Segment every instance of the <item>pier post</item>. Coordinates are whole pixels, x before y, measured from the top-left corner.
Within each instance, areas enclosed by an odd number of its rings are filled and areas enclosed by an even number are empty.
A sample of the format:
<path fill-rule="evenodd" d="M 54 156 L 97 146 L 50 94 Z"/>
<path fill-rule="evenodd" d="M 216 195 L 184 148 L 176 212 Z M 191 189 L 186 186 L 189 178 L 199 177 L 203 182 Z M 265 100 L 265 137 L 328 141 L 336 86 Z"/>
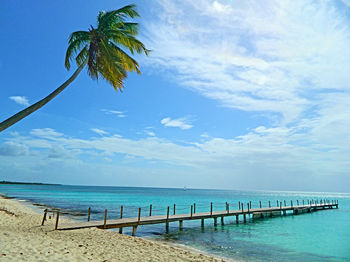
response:
<path fill-rule="evenodd" d="M 46 221 L 47 212 L 47 208 L 46 210 L 45 208 L 44 213 L 41 225 L 43 226 L 45 221 Z"/>
<path fill-rule="evenodd" d="M 106 228 L 107 212 L 107 209 L 105 209 L 104 223 L 103 229 L 104 228 Z"/>
<path fill-rule="evenodd" d="M 293 201 L 291 199 L 291 208 L 293 208 Z"/>
<path fill-rule="evenodd" d="M 250 211 L 250 206 L 248 202 L 247 204 L 248 214 Z"/>
<path fill-rule="evenodd" d="M 279 207 L 279 201 L 277 200 L 276 199 L 277 205 L 275 206 Z"/>
<path fill-rule="evenodd" d="M 305 204 L 304 203 L 304 199 L 303 202 L 303 207 Z"/>
<path fill-rule="evenodd" d="M 286 208 L 286 200 L 284 200 L 284 205 Z"/>
<path fill-rule="evenodd" d="M 236 224 L 239 224 L 239 215 L 235 215 L 236 217 Z"/>
<path fill-rule="evenodd" d="M 203 229 L 204 225 L 204 219 L 201 219 L 201 226 Z"/>
<path fill-rule="evenodd" d="M 133 226 L 132 235 L 133 236 L 135 236 L 136 235 L 137 227 L 138 226 Z"/>
<path fill-rule="evenodd" d="M 246 222 L 246 214 L 243 215 L 244 221 L 245 224 Z"/>
<path fill-rule="evenodd" d="M 259 204 L 260 208 L 262 208 L 262 204 L 260 199 Z"/>
<path fill-rule="evenodd" d="M 152 205 L 151 203 L 149 210 L 149 216 L 153 215 L 152 214 Z"/>
<path fill-rule="evenodd" d="M 271 202 L 269 200 L 269 208 L 271 208 Z"/>
<path fill-rule="evenodd" d="M 211 201 L 210 212 L 211 217 L 212 216 L 213 210 L 213 203 Z"/>
<path fill-rule="evenodd" d="M 57 211 L 56 217 L 55 230 L 59 229 L 58 228 L 59 216 L 59 211 Z"/>
<path fill-rule="evenodd" d="M 173 209 L 173 215 L 177 214 L 176 213 L 176 204 L 174 204 Z"/>
<path fill-rule="evenodd" d="M 193 205 L 191 205 L 191 215 L 190 213 L 191 217 L 192 219 L 193 213 Z"/>
<path fill-rule="evenodd" d="M 140 223 L 141 215 L 141 208 L 139 208 L 138 213 L 138 223 Z"/>
<path fill-rule="evenodd" d="M 88 216 L 87 221 L 90 221 L 91 209 L 91 207 L 89 207 L 88 212 Z"/>
<path fill-rule="evenodd" d="M 240 207 L 238 209 L 240 210 L 241 209 L 241 205 L 240 200 L 238 204 L 240 204 L 238 206 Z"/>
<path fill-rule="evenodd" d="M 179 220 L 179 229 L 182 230 L 183 228 L 183 220 Z"/>
<path fill-rule="evenodd" d="M 214 226 L 217 226 L 217 217 L 214 217 Z"/>
<path fill-rule="evenodd" d="M 244 212 L 243 202 L 241 207 L 242 209 L 241 208 L 242 212 L 243 214 Z"/>
<path fill-rule="evenodd" d="M 251 201 L 250 200 L 249 202 L 250 210 L 252 207 Z"/>
<path fill-rule="evenodd" d="M 299 200 L 297 200 L 297 206 L 299 206 Z"/>
<path fill-rule="evenodd" d="M 221 225 L 224 225 L 224 218 L 225 217 L 221 216 Z"/>
<path fill-rule="evenodd" d="M 227 202 L 227 212 L 229 215 L 229 204 Z"/>
<path fill-rule="evenodd" d="M 282 209 L 282 202 L 280 202 L 280 209 Z"/>
<path fill-rule="evenodd" d="M 286 210 L 283 210 L 283 215 L 286 216 Z"/>
<path fill-rule="evenodd" d="M 194 203 L 193 206 L 193 212 L 195 215 L 196 211 L 196 203 Z"/>
<path fill-rule="evenodd" d="M 121 207 L 120 215 L 120 219 L 124 218 L 123 217 L 123 204 Z M 122 234 L 123 230 L 123 229 L 121 226 L 119 229 L 119 233 Z"/>
<path fill-rule="evenodd" d="M 166 233 L 170 232 L 169 231 L 169 221 L 168 223 L 169 216 L 170 208 L 168 205 L 167 210 L 167 214 L 165 226 Z"/>

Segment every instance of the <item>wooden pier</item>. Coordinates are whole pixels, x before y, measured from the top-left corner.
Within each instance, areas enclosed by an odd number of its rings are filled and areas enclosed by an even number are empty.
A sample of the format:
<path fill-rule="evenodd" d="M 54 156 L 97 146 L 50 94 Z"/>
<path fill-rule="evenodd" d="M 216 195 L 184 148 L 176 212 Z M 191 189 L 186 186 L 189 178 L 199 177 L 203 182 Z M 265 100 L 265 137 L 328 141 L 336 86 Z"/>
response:
<path fill-rule="evenodd" d="M 244 204 L 239 202 L 240 210 L 230 210 L 230 205 L 226 203 L 226 211 L 213 211 L 213 204 L 210 205 L 209 212 L 196 213 L 195 208 L 195 204 L 191 206 L 191 212 L 187 214 L 175 214 L 175 204 L 174 207 L 174 214 L 170 215 L 170 207 L 167 208 L 166 215 L 152 215 L 152 205 L 150 205 L 148 216 L 141 216 L 141 208 L 139 208 L 138 217 L 123 218 L 123 206 L 121 209 L 120 218 L 107 220 L 107 208 L 105 212 L 104 220 L 98 221 L 90 221 L 91 210 L 89 207 L 87 222 L 82 222 L 68 223 L 59 225 L 59 212 L 56 212 L 56 217 L 55 230 L 70 230 L 97 227 L 95 228 L 106 229 L 119 228 L 119 233 L 122 233 L 122 229 L 125 227 L 133 227 L 132 236 L 136 234 L 137 227 L 142 225 L 159 224 L 164 223 L 167 233 L 169 229 L 169 223 L 174 222 L 179 222 L 179 229 L 183 229 L 183 221 L 190 220 L 201 220 L 201 225 L 203 228 L 205 219 L 213 219 L 214 226 L 217 226 L 218 218 L 220 218 L 222 224 L 224 224 L 224 217 L 235 216 L 235 223 L 245 223 L 251 218 L 252 220 L 283 215 L 287 215 L 287 212 L 296 215 L 304 213 L 308 213 L 319 210 L 338 208 L 338 201 L 320 200 L 322 201 L 313 201 L 308 200 L 306 204 L 303 200 L 301 205 L 297 201 L 297 205 L 293 205 L 292 200 L 288 207 L 285 200 L 284 203 L 278 201 L 276 206 L 272 208 L 270 200 L 268 207 L 262 207 L 261 202 L 259 208 L 251 208 L 251 202 L 247 203 L 246 208 L 244 208 Z M 47 210 L 45 210 L 42 225 L 46 219 Z"/>

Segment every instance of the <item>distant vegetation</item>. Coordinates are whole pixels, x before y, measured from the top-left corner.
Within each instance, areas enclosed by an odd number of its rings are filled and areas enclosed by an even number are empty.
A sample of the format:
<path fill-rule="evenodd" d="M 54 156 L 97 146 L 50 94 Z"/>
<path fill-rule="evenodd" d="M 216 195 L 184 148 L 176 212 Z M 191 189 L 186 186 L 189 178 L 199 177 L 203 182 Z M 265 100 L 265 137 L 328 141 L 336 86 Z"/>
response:
<path fill-rule="evenodd" d="M 16 184 L 31 185 L 62 185 L 60 184 L 55 184 L 39 183 L 24 182 L 20 182 L 6 181 L 0 181 L 0 184 Z"/>

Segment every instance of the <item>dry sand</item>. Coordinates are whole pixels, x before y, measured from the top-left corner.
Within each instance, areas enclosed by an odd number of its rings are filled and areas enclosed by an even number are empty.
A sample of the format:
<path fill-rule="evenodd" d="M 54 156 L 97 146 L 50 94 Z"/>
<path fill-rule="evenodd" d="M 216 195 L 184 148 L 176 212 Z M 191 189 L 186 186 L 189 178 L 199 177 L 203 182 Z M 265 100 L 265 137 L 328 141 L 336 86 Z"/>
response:
<path fill-rule="evenodd" d="M 119 234 L 113 231 L 97 229 L 83 229 L 71 231 L 54 231 L 54 219 L 49 219 L 45 222 L 45 226 L 40 226 L 42 217 L 31 209 L 15 200 L 0 198 L 0 261 L 112 261 L 126 261 L 130 262 L 135 261 L 225 261 L 220 259 L 178 247 L 171 246 L 165 243 Z"/>

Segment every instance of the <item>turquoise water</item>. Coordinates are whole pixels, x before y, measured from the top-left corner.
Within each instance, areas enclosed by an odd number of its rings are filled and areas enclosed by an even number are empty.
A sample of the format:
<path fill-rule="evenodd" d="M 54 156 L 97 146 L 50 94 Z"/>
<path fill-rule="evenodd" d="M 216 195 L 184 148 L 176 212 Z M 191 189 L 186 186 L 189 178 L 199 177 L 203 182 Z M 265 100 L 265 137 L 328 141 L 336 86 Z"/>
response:
<path fill-rule="evenodd" d="M 350 194 L 330 193 L 281 192 L 212 190 L 141 188 L 113 187 L 65 186 L 32 185 L 0 185 L 0 193 L 10 196 L 49 206 L 60 208 L 80 220 L 86 220 L 87 208 L 92 207 L 92 219 L 103 219 L 104 209 L 108 208 L 108 218 L 117 218 L 120 214 L 120 206 L 124 205 L 124 217 L 137 216 L 139 207 L 142 207 L 142 214 L 147 215 L 149 211 L 149 204 L 153 205 L 152 214 L 166 214 L 168 204 L 173 213 L 173 204 L 176 203 L 176 213 L 189 213 L 191 204 L 196 203 L 196 212 L 206 212 L 210 210 L 210 202 L 213 202 L 214 210 L 225 210 L 225 202 L 230 203 L 230 209 L 238 209 L 238 201 L 246 203 L 252 200 L 252 207 L 258 207 L 261 200 L 264 207 L 268 205 L 269 200 L 272 205 L 276 205 L 276 200 L 282 201 L 286 200 L 289 206 L 291 199 L 295 205 L 298 200 L 327 199 L 339 201 L 339 209 L 321 211 L 294 216 L 277 217 L 269 219 L 250 221 L 246 224 L 235 224 L 234 217 L 226 218 L 224 227 L 219 223 L 217 227 L 213 226 L 211 219 L 206 220 L 204 229 L 200 228 L 200 221 L 184 221 L 184 231 L 178 231 L 178 223 L 170 223 L 170 232 L 166 235 L 164 225 L 150 225 L 138 227 L 138 236 L 155 238 L 187 245 L 214 254 L 234 259 L 246 261 L 350 261 Z M 130 234 L 131 230 L 124 230 L 125 234 Z"/>

